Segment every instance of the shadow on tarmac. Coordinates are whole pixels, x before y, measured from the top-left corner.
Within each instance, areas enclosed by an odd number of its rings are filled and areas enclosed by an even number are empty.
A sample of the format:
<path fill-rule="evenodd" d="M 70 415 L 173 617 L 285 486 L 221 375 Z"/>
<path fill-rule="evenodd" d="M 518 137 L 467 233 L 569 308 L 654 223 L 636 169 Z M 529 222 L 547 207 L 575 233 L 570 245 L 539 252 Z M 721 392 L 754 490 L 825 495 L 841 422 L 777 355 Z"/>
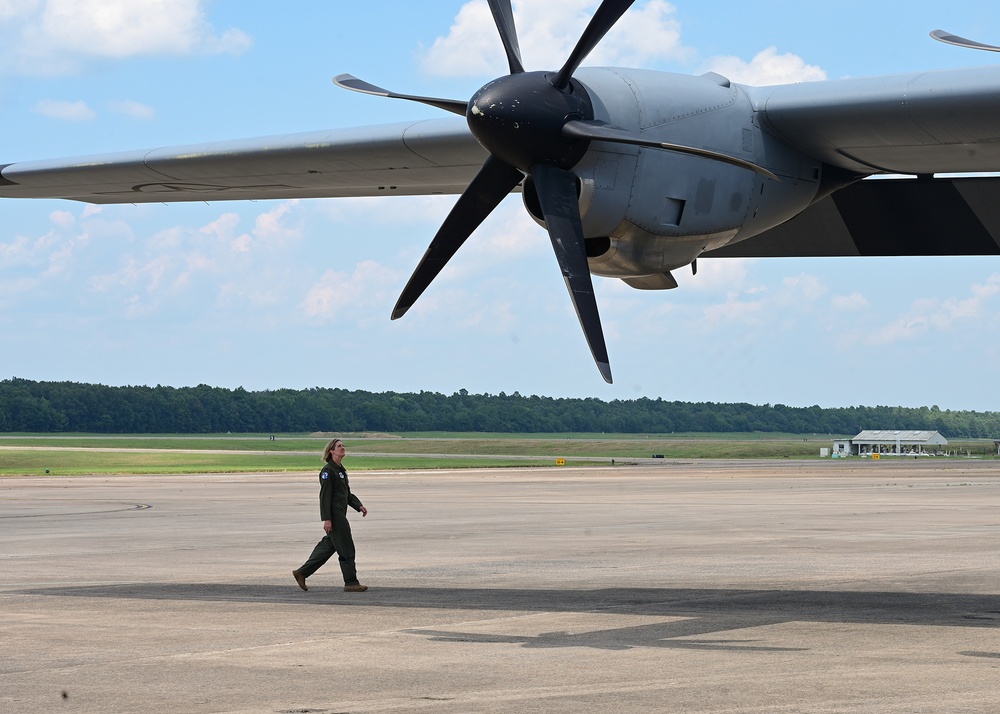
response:
<path fill-rule="evenodd" d="M 47 587 L 16 590 L 18 594 L 35 596 L 283 604 L 292 605 L 435 609 L 466 611 L 584 613 L 673 618 L 664 622 L 578 633 L 554 632 L 531 636 L 476 633 L 418 628 L 404 631 L 445 642 L 512 643 L 532 648 L 581 647 L 618 650 L 642 647 L 731 650 L 793 651 L 797 649 L 769 647 L 747 637 L 688 640 L 679 639 L 791 622 L 805 622 L 991 628 L 1000 628 L 1000 596 L 970 594 L 804 590 L 752 590 L 649 588 L 621 588 L 589 590 L 391 587 L 375 588 L 362 595 L 316 585 L 301 593 L 292 581 L 286 586 L 234 584 L 140 583 Z M 1000 658 L 1000 652 L 962 652 L 969 657 Z"/>

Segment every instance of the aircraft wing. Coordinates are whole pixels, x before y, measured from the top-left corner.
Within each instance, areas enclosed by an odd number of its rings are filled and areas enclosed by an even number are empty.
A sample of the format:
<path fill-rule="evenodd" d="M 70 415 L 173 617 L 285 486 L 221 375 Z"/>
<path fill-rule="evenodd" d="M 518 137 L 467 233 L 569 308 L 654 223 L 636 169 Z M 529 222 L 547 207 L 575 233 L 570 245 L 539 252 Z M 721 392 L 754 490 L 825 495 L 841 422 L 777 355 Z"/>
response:
<path fill-rule="evenodd" d="M 447 118 L 43 161 L 19 162 L 0 167 L 0 197 L 72 199 L 96 204 L 400 195 L 461 194 L 488 157 L 462 118 Z M 826 164 L 852 173 L 893 172 L 929 175 L 942 172 L 1000 171 L 1000 66 L 983 67 L 746 89 L 766 130 Z M 1000 250 L 1000 178 L 923 179 L 867 179 L 836 191 L 788 222 L 753 238 L 704 254 L 708 257 L 795 257 L 867 255 L 994 255 Z"/>
<path fill-rule="evenodd" d="M 13 163 L 0 168 L 0 198 L 63 198 L 98 204 L 399 195 L 462 193 L 488 157 L 461 118 L 433 120 L 315 132 L 54 160 Z"/>
<path fill-rule="evenodd" d="M 867 179 L 848 186 L 817 202 L 790 220 L 757 236 L 705 253 L 701 257 L 798 257 L 1000 255 L 1000 177 L 940 179 Z"/>
<path fill-rule="evenodd" d="M 981 67 L 745 89 L 753 101 L 763 128 L 802 152 L 823 162 L 835 180 L 870 174 L 912 174 L 919 178 L 873 178 L 853 183 L 826 196 L 789 221 L 749 239 L 702 255 L 708 257 L 926 256 L 947 255 L 1000 255 L 1000 177 L 932 178 L 939 173 L 1000 172 L 1000 66 Z"/>
<path fill-rule="evenodd" d="M 833 166 L 864 175 L 875 173 L 922 174 L 1000 171 L 1000 66 L 979 67 L 762 87 L 744 87 L 757 111 L 762 127 L 800 151 Z"/>

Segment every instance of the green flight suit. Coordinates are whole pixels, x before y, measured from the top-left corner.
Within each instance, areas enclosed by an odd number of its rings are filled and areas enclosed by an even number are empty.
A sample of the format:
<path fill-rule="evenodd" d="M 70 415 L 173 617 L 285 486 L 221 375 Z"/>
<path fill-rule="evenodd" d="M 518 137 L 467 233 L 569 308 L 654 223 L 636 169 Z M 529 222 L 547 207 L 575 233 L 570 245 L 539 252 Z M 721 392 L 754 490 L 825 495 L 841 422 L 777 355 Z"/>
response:
<path fill-rule="evenodd" d="M 358 497 L 351 493 L 346 469 L 330 460 L 319 473 L 320 491 L 320 507 L 321 521 L 332 521 L 332 529 L 315 547 L 309 558 L 298 570 L 302 576 L 308 578 L 334 555 L 338 554 L 345 585 L 358 585 L 355 561 L 355 549 L 350 526 L 346 515 L 348 506 L 357 511 L 361 510 L 362 504 Z"/>

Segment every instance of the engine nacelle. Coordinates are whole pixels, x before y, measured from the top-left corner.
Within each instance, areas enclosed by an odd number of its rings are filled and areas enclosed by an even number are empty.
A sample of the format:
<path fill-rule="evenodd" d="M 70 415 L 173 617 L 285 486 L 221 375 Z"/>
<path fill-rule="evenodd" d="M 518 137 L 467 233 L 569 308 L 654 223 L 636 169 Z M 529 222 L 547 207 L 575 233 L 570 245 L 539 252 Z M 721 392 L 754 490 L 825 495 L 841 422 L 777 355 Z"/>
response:
<path fill-rule="evenodd" d="M 771 170 L 781 178 L 780 183 L 747 169 L 678 152 L 595 141 L 573 171 L 578 177 L 581 212 L 591 271 L 597 275 L 622 278 L 639 287 L 673 287 L 672 280 L 630 280 L 646 276 L 661 276 L 696 259 L 701 253 L 759 233 L 781 223 L 805 209 L 815 198 L 822 176 L 822 166 L 760 130 L 753 106 L 745 91 L 717 74 L 695 77 L 642 70 L 581 69 L 576 76 L 591 95 L 596 119 L 640 134 L 647 139 L 707 149 L 750 161 Z M 523 188 L 526 208 L 541 223 L 541 215 L 530 177 Z"/>

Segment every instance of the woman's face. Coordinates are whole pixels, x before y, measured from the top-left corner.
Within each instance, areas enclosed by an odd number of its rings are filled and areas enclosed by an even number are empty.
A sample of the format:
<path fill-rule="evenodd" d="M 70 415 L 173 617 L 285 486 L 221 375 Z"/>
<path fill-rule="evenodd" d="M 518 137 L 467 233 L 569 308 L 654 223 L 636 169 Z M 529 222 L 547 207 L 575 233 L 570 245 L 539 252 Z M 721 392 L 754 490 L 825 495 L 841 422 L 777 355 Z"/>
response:
<path fill-rule="evenodd" d="M 338 441 L 330 451 L 331 457 L 338 461 L 343 458 L 346 453 L 346 449 L 343 442 Z"/>

